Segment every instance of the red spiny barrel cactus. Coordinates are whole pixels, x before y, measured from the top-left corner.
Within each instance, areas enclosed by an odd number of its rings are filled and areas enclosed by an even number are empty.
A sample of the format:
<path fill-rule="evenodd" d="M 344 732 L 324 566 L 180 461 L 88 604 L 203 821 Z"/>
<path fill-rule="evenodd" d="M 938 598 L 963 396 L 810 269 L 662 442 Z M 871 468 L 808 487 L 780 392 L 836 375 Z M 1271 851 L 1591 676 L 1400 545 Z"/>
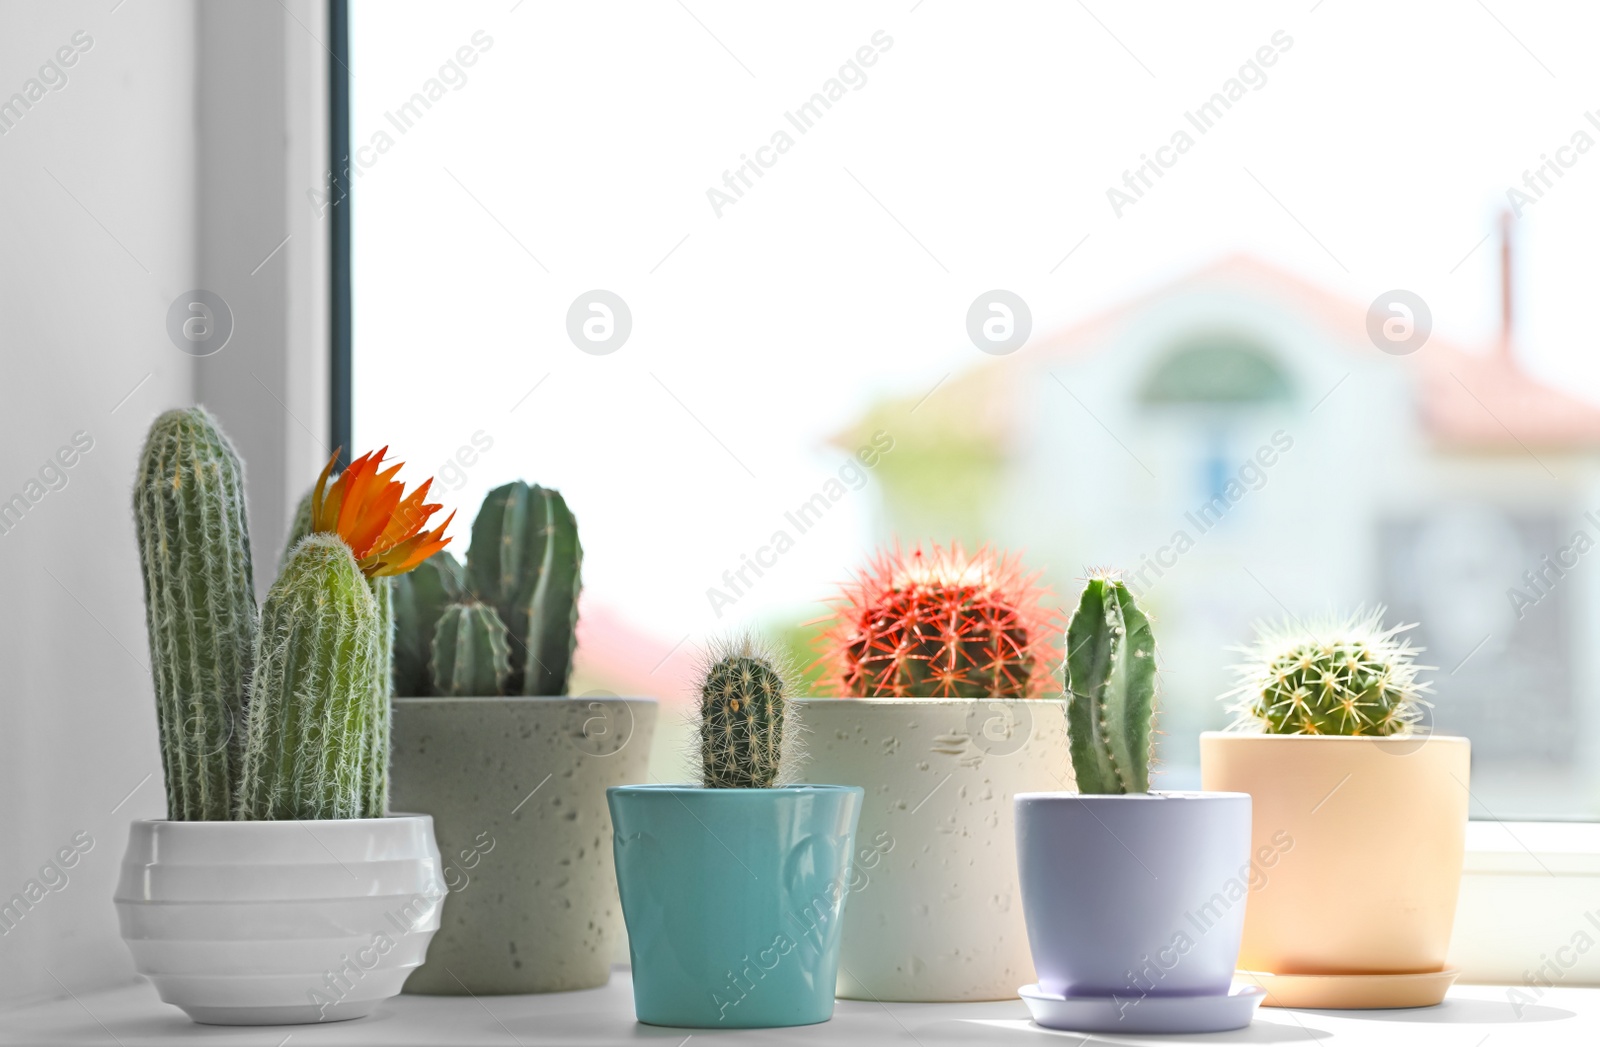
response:
<path fill-rule="evenodd" d="M 1036 698 L 1047 685 L 1059 656 L 1053 645 L 1059 630 L 1054 609 L 1040 605 L 1048 591 L 1037 584 L 1038 575 L 1025 573 L 1017 558 L 982 547 L 971 557 L 958 545 L 880 552 L 856 578 L 844 586 L 832 627 L 825 633 L 827 680 L 845 697 Z"/>

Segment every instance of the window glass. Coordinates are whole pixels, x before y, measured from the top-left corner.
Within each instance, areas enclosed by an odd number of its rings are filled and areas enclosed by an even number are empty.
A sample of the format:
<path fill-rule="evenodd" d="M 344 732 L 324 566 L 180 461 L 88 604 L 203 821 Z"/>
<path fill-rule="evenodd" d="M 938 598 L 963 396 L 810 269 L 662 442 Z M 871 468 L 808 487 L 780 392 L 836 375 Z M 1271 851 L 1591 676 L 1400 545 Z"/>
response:
<path fill-rule="evenodd" d="M 1021 549 L 1068 604 L 1087 566 L 1122 564 L 1158 618 L 1164 665 L 1161 770 L 1170 788 L 1196 784 L 1196 731 L 1224 725 L 1230 661 L 1256 621 L 1387 604 L 1391 621 L 1413 621 L 1436 687 L 1434 728 L 1473 736 L 1475 817 L 1593 816 L 1600 805 L 1600 410 L 1591 308 L 1600 161 L 1581 148 L 1600 74 L 1587 52 L 1600 11 L 1493 18 L 1440 5 L 1365 10 L 1348 5 L 1000 4 L 527 3 L 354 2 L 351 20 L 355 433 L 360 448 L 382 444 L 426 472 L 458 516 L 458 552 L 483 493 L 517 476 L 561 489 L 578 517 L 586 550 L 580 685 L 678 699 L 696 641 L 756 624 L 801 643 L 823 600 L 880 542 L 959 539 Z M 1500 211 L 1508 211 L 1515 329 L 1502 340 Z M 1427 47 L 1441 17 L 1476 45 Z M 876 438 L 893 444 L 870 468 L 854 456 Z"/>

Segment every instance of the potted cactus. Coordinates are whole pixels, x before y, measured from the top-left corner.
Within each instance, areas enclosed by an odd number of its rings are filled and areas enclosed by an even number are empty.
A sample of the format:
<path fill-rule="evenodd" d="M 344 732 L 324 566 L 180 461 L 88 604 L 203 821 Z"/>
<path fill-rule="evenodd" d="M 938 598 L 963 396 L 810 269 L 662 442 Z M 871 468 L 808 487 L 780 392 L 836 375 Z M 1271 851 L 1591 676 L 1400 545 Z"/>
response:
<path fill-rule="evenodd" d="M 559 492 L 518 481 L 489 492 L 474 523 L 465 567 L 444 552 L 398 582 L 395 593 L 393 786 L 396 804 L 434 816 L 450 892 L 428 962 L 406 983 L 407 992 L 442 994 L 510 994 L 584 989 L 606 984 L 623 931 L 612 862 L 606 787 L 646 780 L 657 705 L 651 698 L 565 697 L 576 643 L 582 553 L 576 522 Z"/>
<path fill-rule="evenodd" d="M 855 886 L 852 863 L 863 792 L 857 787 L 822 784 L 784 786 L 784 774 L 799 732 L 791 717 L 792 672 L 760 642 L 745 638 L 712 647 L 697 686 L 698 785 L 623 785 L 609 789 L 617 880 L 629 937 L 637 1018 L 647 1024 L 702 1028 L 763 1028 L 814 1024 L 832 1017 L 845 900 Z"/>
<path fill-rule="evenodd" d="M 330 485 L 331 460 L 312 497 L 306 536 L 292 547 L 258 614 L 255 602 L 241 463 L 228 439 L 204 408 L 169 411 L 154 422 L 141 456 L 134 498 L 169 819 L 133 822 L 115 897 L 123 938 L 163 999 L 205 1024 L 280 1024 L 359 1018 L 399 990 L 437 929 L 444 888 L 430 817 L 387 814 L 388 735 L 386 630 L 390 583 L 446 545 L 443 526 L 426 531 L 428 482 L 406 497 L 393 468 L 380 471 L 383 452 L 358 459 Z"/>
<path fill-rule="evenodd" d="M 837 992 L 843 998 L 889 1001 L 967 1001 L 1015 998 L 1018 986 L 1034 980 L 1022 913 L 1014 848 L 1012 799 L 1017 793 L 1067 787 L 1067 738 L 1062 701 L 1045 696 L 1059 632 L 1045 591 L 1012 555 L 935 546 L 882 552 L 843 590 L 826 637 L 826 686 L 841 697 L 802 699 L 796 704 L 810 742 L 801 780 L 853 784 L 866 790 L 860 833 L 868 882 L 854 895 L 845 927 Z"/>
<path fill-rule="evenodd" d="M 1339 1008 L 1424 1006 L 1439 1003 L 1457 973 L 1445 966 L 1463 864 L 1469 797 L 1470 741 L 1423 729 L 1429 707 L 1414 648 L 1403 635 L 1411 626 L 1384 626 L 1382 609 L 1345 618 L 1262 627 L 1239 668 L 1239 685 L 1225 696 L 1237 716 L 1230 730 L 1201 735 L 1202 786 L 1248 792 L 1254 797 L 1254 837 L 1258 850 L 1291 839 L 1294 852 L 1251 897 L 1239 963 L 1267 989 L 1269 1005 Z M 1355 882 L 1363 885 L 1361 905 L 1327 905 Z"/>
<path fill-rule="evenodd" d="M 1078 791 L 1022 794 L 1016 798 L 1017 847 L 1027 928 L 1039 981 L 1020 991 L 1040 1025 L 1088 1032 L 1197 1033 L 1222 1031 L 1248 1025 L 1264 994 L 1257 988 L 1231 989 L 1252 874 L 1250 797 L 1242 793 L 1182 793 L 1149 791 L 1157 675 L 1155 642 L 1150 622 L 1120 578 L 1102 572 L 1088 579 L 1068 629 L 1064 671 L 1071 753 Z"/>

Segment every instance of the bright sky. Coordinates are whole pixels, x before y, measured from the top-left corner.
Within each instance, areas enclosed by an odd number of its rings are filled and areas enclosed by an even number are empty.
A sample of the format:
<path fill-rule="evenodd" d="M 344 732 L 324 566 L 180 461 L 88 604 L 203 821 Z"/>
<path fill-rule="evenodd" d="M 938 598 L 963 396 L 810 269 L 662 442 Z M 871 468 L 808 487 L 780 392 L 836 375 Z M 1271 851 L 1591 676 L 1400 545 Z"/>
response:
<path fill-rule="evenodd" d="M 705 595 L 842 464 L 824 441 L 879 395 L 926 392 L 945 374 L 987 360 L 966 337 L 966 310 L 979 293 L 1003 287 L 1027 301 L 1038 333 L 1077 321 L 1233 251 L 1248 251 L 1363 304 L 1394 287 L 1422 295 L 1442 336 L 1483 345 L 1499 322 L 1493 216 L 1545 157 L 1571 165 L 1517 221 L 1521 356 L 1544 379 L 1600 400 L 1590 303 L 1600 263 L 1600 150 L 1556 152 L 1582 133 L 1600 143 L 1600 70 L 1591 57 L 1600 11 L 1555 3 L 1240 3 L 1227 5 L 920 1 L 778 5 L 666 0 L 617 4 L 356 2 L 352 16 L 354 140 L 368 146 L 355 175 L 356 444 L 388 443 L 421 468 L 435 469 L 477 434 L 493 443 L 446 497 L 469 522 L 484 491 L 516 476 L 562 489 L 580 520 L 588 598 L 667 640 L 790 615 L 860 563 L 869 540 L 870 494 L 853 494 L 719 621 Z M 627 340 L 608 356 L 581 352 L 567 335 L 569 306 L 592 288 L 620 295 L 633 319 Z M 1116 214 L 1106 192 L 1182 129 L 1194 140 L 1144 196 Z M 1204 135 L 1185 117 L 1237 76 L 1245 93 Z M 716 209 L 707 195 L 749 157 L 767 165 L 740 199 Z M 843 94 L 803 132 L 787 118 L 833 77 Z M 442 95 L 412 118 L 400 108 L 433 77 Z M 1274 62 L 1240 72 L 1265 46 Z"/>

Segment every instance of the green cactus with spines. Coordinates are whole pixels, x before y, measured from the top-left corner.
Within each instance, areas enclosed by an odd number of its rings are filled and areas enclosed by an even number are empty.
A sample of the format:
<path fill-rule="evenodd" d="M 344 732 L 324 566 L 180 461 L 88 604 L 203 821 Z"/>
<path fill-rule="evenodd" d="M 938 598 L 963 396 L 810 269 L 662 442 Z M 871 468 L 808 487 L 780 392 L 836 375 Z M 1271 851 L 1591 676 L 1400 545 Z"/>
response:
<path fill-rule="evenodd" d="M 169 818 L 176 820 L 226 820 L 230 815 L 240 758 L 247 689 L 252 670 L 257 621 L 242 465 L 230 441 L 203 407 L 165 412 L 153 423 L 140 457 L 134 500 Z"/>
<path fill-rule="evenodd" d="M 511 646 L 506 628 L 494 610 L 476 600 L 453 604 L 444 610 L 434 630 L 430 671 L 438 695 L 442 697 L 494 696 L 503 694 L 511 671 L 510 658 Z"/>
<path fill-rule="evenodd" d="M 349 547 L 335 534 L 312 534 L 295 547 L 269 592 L 263 609 L 250 688 L 250 712 L 234 816 L 239 820 L 355 818 L 369 814 L 383 787 L 369 779 L 387 764 L 387 752 L 370 752 L 382 733 L 373 722 L 387 712 L 379 707 L 381 690 L 375 683 L 382 673 L 383 614 Z"/>
<path fill-rule="evenodd" d="M 702 783 L 707 788 L 771 788 L 779 781 L 787 751 L 793 747 L 796 729 L 789 721 L 790 702 L 795 688 L 792 669 L 766 645 L 748 636 L 714 646 L 701 673 L 698 691 L 697 731 Z"/>
<path fill-rule="evenodd" d="M 465 574 L 461 563 L 448 551 L 440 551 L 410 572 L 393 578 L 395 629 L 393 648 L 394 662 L 394 693 L 401 697 L 426 697 L 436 692 L 429 669 L 436 626 L 448 605 L 462 601 L 467 595 Z"/>
<path fill-rule="evenodd" d="M 496 609 L 511 638 L 511 675 L 507 685 L 508 693 L 549 696 L 566 694 L 576 640 L 577 602 L 581 584 L 582 551 L 574 518 L 559 492 L 517 481 L 489 492 L 473 525 L 466 572 L 473 592 Z"/>
<path fill-rule="evenodd" d="M 1383 626 L 1383 607 L 1369 613 L 1360 610 L 1343 619 L 1320 619 L 1308 626 L 1297 622 L 1258 627 L 1257 643 L 1243 650 L 1249 657 L 1237 667 L 1239 685 L 1225 696 L 1237 717 L 1233 727 L 1273 734 L 1381 736 L 1408 734 L 1423 716 L 1431 684 L 1417 680 L 1417 672 L 1433 668 L 1414 662 L 1420 651 L 1400 636 L 1415 625 Z"/>
<path fill-rule="evenodd" d="M 1106 573 L 1089 578 L 1067 630 L 1065 672 L 1070 753 L 1080 794 L 1119 794 L 1148 792 L 1152 749 L 1152 730 L 1157 683 L 1154 639 L 1150 624 L 1123 581 Z"/>

